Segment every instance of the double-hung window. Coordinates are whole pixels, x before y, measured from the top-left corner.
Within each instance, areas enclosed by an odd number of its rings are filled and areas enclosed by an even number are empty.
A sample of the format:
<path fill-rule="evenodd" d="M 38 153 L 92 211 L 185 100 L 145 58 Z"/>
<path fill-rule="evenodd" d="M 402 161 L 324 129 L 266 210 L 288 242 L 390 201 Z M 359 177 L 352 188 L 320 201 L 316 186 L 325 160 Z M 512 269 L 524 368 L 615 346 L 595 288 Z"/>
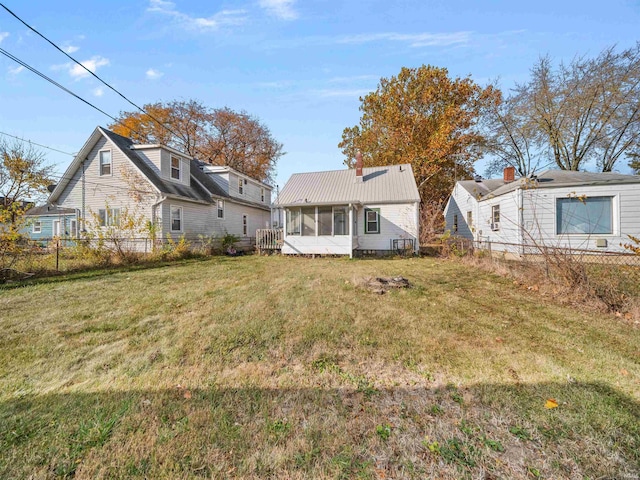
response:
<path fill-rule="evenodd" d="M 238 191 L 239 195 L 243 195 L 244 193 L 244 183 L 242 178 L 238 178 Z"/>
<path fill-rule="evenodd" d="M 263 188 L 261 188 L 261 201 L 264 202 L 265 202 L 265 189 Z"/>
<path fill-rule="evenodd" d="M 99 151 L 99 162 L 100 176 L 108 176 L 112 174 L 112 159 L 110 150 Z"/>
<path fill-rule="evenodd" d="M 173 179 L 177 180 L 181 180 L 182 176 L 182 167 L 180 158 L 173 156 L 171 156 L 170 164 L 171 162 L 170 171 L 170 177 Z"/>
<path fill-rule="evenodd" d="M 219 219 L 223 219 L 224 217 L 224 200 L 218 200 L 217 203 L 217 218 Z"/>
<path fill-rule="evenodd" d="M 99 226 L 103 227 L 119 226 L 119 214 L 120 213 L 118 208 L 107 208 L 105 209 L 99 209 L 98 212 Z"/>
<path fill-rule="evenodd" d="M 595 196 L 593 197 L 580 197 L 556 198 L 556 225 L 557 234 L 613 234 L 613 196 Z"/>
<path fill-rule="evenodd" d="M 182 207 L 170 206 L 170 226 L 172 232 L 182 232 Z"/>
<path fill-rule="evenodd" d="M 248 235 L 248 217 L 245 213 L 242 218 L 243 224 L 243 235 L 246 236 Z"/>
<path fill-rule="evenodd" d="M 456 233 L 458 232 L 458 215 L 456 214 L 454 214 L 453 219 L 453 232 Z"/>
<path fill-rule="evenodd" d="M 364 212 L 365 216 L 365 234 L 380 234 L 380 209 L 373 209 L 365 208 Z"/>
<path fill-rule="evenodd" d="M 42 225 L 40 221 L 35 221 L 33 224 L 32 229 L 32 233 L 41 233 L 41 225 Z"/>

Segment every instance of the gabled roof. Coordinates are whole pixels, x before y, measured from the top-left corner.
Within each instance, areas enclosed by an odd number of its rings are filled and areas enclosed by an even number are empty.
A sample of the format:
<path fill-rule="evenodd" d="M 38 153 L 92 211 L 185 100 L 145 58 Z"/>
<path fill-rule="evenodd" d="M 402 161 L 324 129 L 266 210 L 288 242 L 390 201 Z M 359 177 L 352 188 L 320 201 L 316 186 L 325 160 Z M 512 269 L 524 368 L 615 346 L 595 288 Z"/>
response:
<path fill-rule="evenodd" d="M 506 182 L 502 179 L 484 179 L 479 182 L 472 180 L 459 181 L 458 184 L 479 200 L 490 198 L 508 193 L 520 188 L 553 188 L 596 185 L 616 185 L 640 183 L 640 175 L 629 175 L 610 172 L 602 173 L 556 170 L 547 170 L 533 178 L 519 178 L 512 182 Z"/>
<path fill-rule="evenodd" d="M 363 203 L 390 203 L 419 202 L 420 198 L 410 164 L 363 168 L 363 181 L 357 181 L 354 169 L 295 174 L 290 177 L 277 198 L 276 205 L 281 206 Z"/>
<path fill-rule="evenodd" d="M 227 193 L 201 171 L 198 162 L 191 158 L 191 177 L 189 186 L 163 180 L 155 170 L 150 167 L 136 151 L 132 148 L 134 144 L 132 140 L 101 127 L 97 127 L 72 162 L 49 198 L 49 202 L 54 202 L 64 190 L 78 168 L 100 138 L 105 137 L 119 149 L 151 184 L 161 194 L 179 197 L 194 201 L 212 203 L 211 196 L 228 197 Z"/>
<path fill-rule="evenodd" d="M 26 216 L 34 216 L 57 215 L 62 215 L 75 214 L 76 210 L 72 208 L 64 208 L 49 204 L 38 206 L 30 209 L 23 214 Z"/>

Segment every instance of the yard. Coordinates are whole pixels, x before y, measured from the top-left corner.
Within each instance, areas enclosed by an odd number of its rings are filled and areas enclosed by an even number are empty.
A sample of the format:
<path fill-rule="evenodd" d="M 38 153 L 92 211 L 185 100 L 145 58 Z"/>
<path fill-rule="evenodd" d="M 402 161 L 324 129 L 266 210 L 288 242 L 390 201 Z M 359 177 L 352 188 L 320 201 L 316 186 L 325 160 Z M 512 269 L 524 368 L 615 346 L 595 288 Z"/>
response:
<path fill-rule="evenodd" d="M 250 256 L 187 261 L 144 269 L 92 271 L 2 287 L 0 296 L 0 478 L 453 478 L 638 478 L 640 474 L 640 329 L 623 319 L 560 305 L 506 279 L 481 272 L 456 262 L 432 259 L 373 260 L 315 259 Z M 406 276 L 414 287 L 378 295 L 358 286 L 362 277 Z"/>

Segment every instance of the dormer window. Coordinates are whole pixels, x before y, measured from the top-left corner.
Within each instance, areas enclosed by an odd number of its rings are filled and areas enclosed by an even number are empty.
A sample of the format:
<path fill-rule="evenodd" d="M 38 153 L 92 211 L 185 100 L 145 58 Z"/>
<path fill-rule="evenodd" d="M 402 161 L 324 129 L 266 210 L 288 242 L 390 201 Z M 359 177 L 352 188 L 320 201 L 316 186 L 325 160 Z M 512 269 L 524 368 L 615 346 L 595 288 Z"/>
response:
<path fill-rule="evenodd" d="M 264 202 L 265 202 L 265 189 L 263 188 L 261 188 L 261 201 Z"/>
<path fill-rule="evenodd" d="M 112 174 L 112 162 L 111 153 L 110 149 L 105 151 L 99 151 L 99 160 L 100 176 L 108 176 Z"/>
<path fill-rule="evenodd" d="M 242 178 L 238 178 L 238 192 L 241 196 L 244 192 L 244 182 Z"/>
<path fill-rule="evenodd" d="M 171 156 L 171 162 L 170 177 L 173 179 L 177 180 L 181 180 L 182 176 L 181 162 L 180 158 L 173 156 Z"/>

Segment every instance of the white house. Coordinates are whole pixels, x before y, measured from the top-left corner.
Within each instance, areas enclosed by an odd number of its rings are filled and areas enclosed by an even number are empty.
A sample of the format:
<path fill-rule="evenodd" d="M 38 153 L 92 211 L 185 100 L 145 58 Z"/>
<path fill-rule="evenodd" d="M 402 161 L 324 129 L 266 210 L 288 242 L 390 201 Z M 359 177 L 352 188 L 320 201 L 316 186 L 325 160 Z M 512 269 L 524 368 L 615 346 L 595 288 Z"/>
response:
<path fill-rule="evenodd" d="M 136 145 L 129 139 L 101 127 L 97 127 L 72 162 L 47 201 L 54 207 L 75 210 L 78 224 L 77 236 L 85 229 L 117 226 L 122 213 L 126 210 L 156 226 L 157 238 L 178 237 L 183 235 L 192 241 L 201 235 L 220 237 L 228 233 L 243 237 L 254 237 L 256 229 L 270 227 L 271 186 L 226 167 L 216 167 L 206 164 L 172 148 L 162 145 Z"/>
<path fill-rule="evenodd" d="M 446 227 L 452 234 L 480 242 L 491 242 L 492 249 L 517 254 L 533 253 L 540 246 L 577 250 L 592 250 L 612 252 L 625 251 L 621 244 L 629 242 L 628 234 L 636 236 L 640 234 L 640 176 L 614 173 L 594 173 L 558 170 L 548 170 L 534 177 L 516 179 L 513 166 L 505 169 L 503 179 L 476 179 L 457 182 L 445 209 Z"/>
<path fill-rule="evenodd" d="M 284 235 L 282 254 L 335 254 L 352 256 L 367 252 L 418 251 L 420 198 L 410 165 L 398 165 L 364 168 L 360 157 L 355 169 L 293 174 L 279 194 L 275 205 L 283 211 Z"/>

